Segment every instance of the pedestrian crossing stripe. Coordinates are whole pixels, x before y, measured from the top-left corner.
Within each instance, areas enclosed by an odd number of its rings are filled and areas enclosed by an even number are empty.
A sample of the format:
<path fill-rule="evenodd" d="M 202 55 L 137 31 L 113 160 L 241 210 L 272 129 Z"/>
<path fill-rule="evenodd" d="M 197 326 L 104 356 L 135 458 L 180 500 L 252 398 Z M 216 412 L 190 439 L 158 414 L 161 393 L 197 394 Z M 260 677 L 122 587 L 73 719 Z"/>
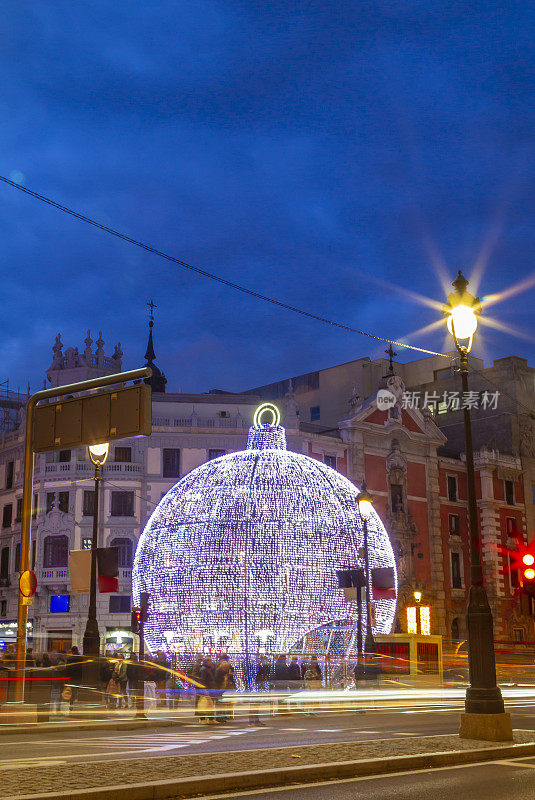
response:
<path fill-rule="evenodd" d="M 76 743 L 82 746 L 107 747 L 120 745 L 127 746 L 133 749 L 150 747 L 181 746 L 196 745 L 224 739 L 234 736 L 242 735 L 250 731 L 245 729 L 225 731 L 204 731 L 196 734 L 190 733 L 171 733 L 125 736 L 103 737 L 84 738 L 84 739 L 71 741 L 70 744 Z"/>

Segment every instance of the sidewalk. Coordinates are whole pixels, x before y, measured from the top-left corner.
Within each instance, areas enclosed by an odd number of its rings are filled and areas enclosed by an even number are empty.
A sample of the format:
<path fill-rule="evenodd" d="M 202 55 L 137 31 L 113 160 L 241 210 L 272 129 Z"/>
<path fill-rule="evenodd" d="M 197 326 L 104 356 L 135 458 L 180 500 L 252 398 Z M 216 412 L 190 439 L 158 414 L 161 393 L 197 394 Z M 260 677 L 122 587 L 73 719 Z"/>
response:
<path fill-rule="evenodd" d="M 89 761 L 51 766 L 28 766 L 20 769 L 0 769 L 3 800 L 68 800 L 137 800 L 184 797 L 205 793 L 283 785 L 344 777 L 371 775 L 463 763 L 473 763 L 496 759 L 535 755 L 535 731 L 515 731 L 513 744 L 461 740 L 457 735 L 448 735 L 314 745 L 305 745 L 264 749 L 183 755 L 110 761 Z"/>

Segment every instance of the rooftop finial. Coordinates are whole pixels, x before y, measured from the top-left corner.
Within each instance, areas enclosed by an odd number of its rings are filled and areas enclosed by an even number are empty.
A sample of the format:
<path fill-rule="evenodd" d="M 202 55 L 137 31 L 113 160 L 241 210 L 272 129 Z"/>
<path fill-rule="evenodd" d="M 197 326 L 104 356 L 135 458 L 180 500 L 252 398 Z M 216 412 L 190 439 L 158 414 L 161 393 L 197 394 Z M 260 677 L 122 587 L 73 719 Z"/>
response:
<path fill-rule="evenodd" d="M 389 357 L 389 370 L 390 374 L 394 374 L 393 357 L 399 355 L 394 351 L 393 350 L 391 342 L 388 349 L 384 351 Z"/>
<path fill-rule="evenodd" d="M 165 376 L 154 363 L 156 357 L 155 354 L 153 342 L 154 310 L 157 306 L 152 299 L 147 304 L 150 310 L 149 327 L 149 336 L 145 356 L 146 362 L 146 366 L 150 366 L 152 370 L 152 377 L 145 379 L 145 382 L 150 385 L 153 391 L 162 393 L 165 392 L 165 385 L 167 382 Z"/>

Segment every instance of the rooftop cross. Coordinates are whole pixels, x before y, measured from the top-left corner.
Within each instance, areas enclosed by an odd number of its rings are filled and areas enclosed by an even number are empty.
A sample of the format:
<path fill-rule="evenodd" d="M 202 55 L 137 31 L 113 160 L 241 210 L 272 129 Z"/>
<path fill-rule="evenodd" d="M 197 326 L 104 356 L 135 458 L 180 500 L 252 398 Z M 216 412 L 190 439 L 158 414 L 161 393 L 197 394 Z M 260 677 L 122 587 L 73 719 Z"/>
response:
<path fill-rule="evenodd" d="M 389 369 L 390 373 L 394 374 L 393 360 L 394 356 L 395 356 L 399 355 L 394 351 L 393 352 L 392 344 L 390 344 L 388 350 L 385 350 L 385 352 L 389 357 L 389 365 L 390 363 Z"/>
<path fill-rule="evenodd" d="M 154 303 L 152 299 L 151 298 L 150 302 L 147 302 L 147 305 L 150 309 L 150 317 L 152 321 L 154 317 L 153 311 L 155 307 L 156 309 L 157 307 L 156 303 L 155 305 Z"/>

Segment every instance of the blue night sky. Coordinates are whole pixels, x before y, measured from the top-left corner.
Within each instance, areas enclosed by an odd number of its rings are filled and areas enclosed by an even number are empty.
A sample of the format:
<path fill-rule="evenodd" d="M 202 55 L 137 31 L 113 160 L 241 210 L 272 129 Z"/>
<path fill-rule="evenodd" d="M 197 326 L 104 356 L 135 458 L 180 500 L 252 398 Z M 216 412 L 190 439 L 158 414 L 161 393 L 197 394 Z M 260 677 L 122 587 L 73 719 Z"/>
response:
<path fill-rule="evenodd" d="M 451 282 L 460 266 L 480 275 L 479 294 L 492 295 L 525 281 L 525 288 L 488 309 L 489 316 L 524 333 L 524 339 L 486 326 L 475 352 L 489 360 L 514 353 L 533 360 L 535 207 L 534 16 L 526 2 L 324 2 L 162 2 L 19 2 L 2 5 L 1 174 L 177 257 L 282 300 L 355 327 L 433 349 L 445 349 L 444 328 L 413 334 L 436 320 L 438 311 L 415 301 L 400 288 L 443 301 L 443 273 Z M 86 330 L 103 331 L 107 354 L 120 339 L 127 369 L 143 364 L 147 334 L 147 299 L 157 302 L 155 337 L 157 360 L 168 376 L 168 390 L 198 391 L 216 387 L 238 390 L 366 355 L 382 356 L 385 345 L 293 315 L 208 281 L 60 213 L 5 184 L 0 184 L 0 230 L 3 266 L 1 381 L 9 377 L 11 387 L 40 389 L 56 332 L 61 331 L 64 344 L 82 348 Z M 399 360 L 418 357 L 406 350 Z"/>

